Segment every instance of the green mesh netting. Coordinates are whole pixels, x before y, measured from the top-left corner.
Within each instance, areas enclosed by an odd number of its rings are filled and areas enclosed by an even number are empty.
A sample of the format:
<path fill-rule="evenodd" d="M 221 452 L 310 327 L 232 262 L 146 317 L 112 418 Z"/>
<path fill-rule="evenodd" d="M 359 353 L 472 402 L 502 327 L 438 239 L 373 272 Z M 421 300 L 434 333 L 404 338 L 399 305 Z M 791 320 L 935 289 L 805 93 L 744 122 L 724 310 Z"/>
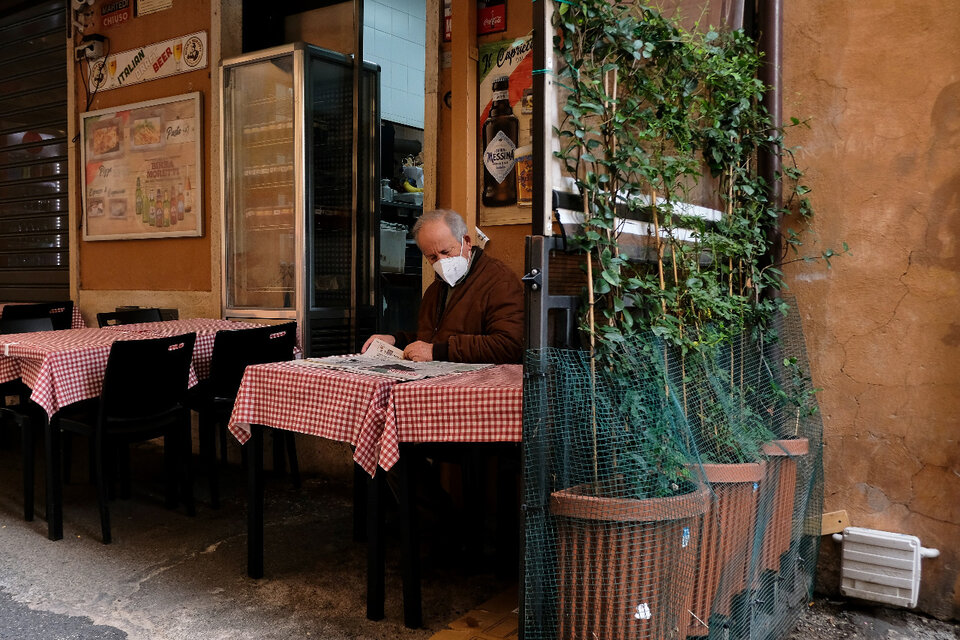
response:
<path fill-rule="evenodd" d="M 584 351 L 549 349 L 527 352 L 524 396 L 524 479 L 525 537 L 523 630 L 525 639 L 569 639 L 780 638 L 789 632 L 810 596 L 819 546 L 822 499 L 822 424 L 816 407 L 798 314 L 794 311 L 777 321 L 764 339 L 748 335 L 714 347 L 705 355 L 681 356 L 653 338 L 620 351 L 612 366 L 598 367 Z"/>

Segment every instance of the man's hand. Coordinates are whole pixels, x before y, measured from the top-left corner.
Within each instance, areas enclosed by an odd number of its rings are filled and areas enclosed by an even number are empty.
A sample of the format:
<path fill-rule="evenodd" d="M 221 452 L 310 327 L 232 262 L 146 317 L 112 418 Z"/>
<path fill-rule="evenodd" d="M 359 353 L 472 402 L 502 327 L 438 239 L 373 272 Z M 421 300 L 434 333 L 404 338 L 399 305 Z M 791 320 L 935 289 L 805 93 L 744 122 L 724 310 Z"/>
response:
<path fill-rule="evenodd" d="M 364 353 L 375 339 L 379 339 L 390 345 L 394 345 L 396 341 L 395 337 L 392 335 L 380 334 L 376 334 L 369 337 L 362 346 L 361 353 Z"/>
<path fill-rule="evenodd" d="M 430 343 L 422 341 L 415 341 L 407 346 L 404 352 L 404 358 L 413 361 L 433 361 L 433 345 Z"/>

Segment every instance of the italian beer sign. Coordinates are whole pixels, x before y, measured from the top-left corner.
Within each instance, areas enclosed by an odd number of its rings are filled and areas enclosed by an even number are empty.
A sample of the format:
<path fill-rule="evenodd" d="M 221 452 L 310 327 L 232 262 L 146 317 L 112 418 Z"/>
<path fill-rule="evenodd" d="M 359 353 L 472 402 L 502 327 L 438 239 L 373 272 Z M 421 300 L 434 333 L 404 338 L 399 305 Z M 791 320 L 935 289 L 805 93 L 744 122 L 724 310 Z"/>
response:
<path fill-rule="evenodd" d="M 199 92 L 148 101 L 81 114 L 81 161 L 84 168 L 83 201 L 83 236 L 85 240 L 102 240 L 196 236 L 202 235 L 201 146 L 202 135 Z"/>
<path fill-rule="evenodd" d="M 481 167 L 479 173 L 482 181 L 480 185 L 481 202 L 479 216 L 481 224 L 512 224 L 530 221 L 530 209 L 525 208 L 532 204 L 532 143 L 531 136 L 532 114 L 532 34 L 524 37 L 482 45 L 479 49 L 479 119 Z"/>
<path fill-rule="evenodd" d="M 202 31 L 110 55 L 96 60 L 91 64 L 88 82 L 90 92 L 109 90 L 173 75 L 206 68 L 208 63 L 207 54 L 207 33 Z"/>

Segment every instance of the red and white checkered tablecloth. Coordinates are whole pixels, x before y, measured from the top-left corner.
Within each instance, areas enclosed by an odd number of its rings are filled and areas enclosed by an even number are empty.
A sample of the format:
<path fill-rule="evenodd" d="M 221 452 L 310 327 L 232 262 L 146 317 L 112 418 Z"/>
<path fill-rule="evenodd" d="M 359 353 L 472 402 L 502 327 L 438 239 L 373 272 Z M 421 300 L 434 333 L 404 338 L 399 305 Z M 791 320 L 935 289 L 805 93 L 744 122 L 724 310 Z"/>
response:
<path fill-rule="evenodd" d="M 114 331 L 130 332 L 159 337 L 163 337 L 187 333 L 196 333 L 196 341 L 194 349 L 193 364 L 199 379 L 205 379 L 209 377 L 215 336 L 218 331 L 225 330 L 235 330 L 259 327 L 265 325 L 252 323 L 208 318 L 192 318 L 166 321 L 139 323 L 120 325 L 113 325 L 102 328 Z"/>
<path fill-rule="evenodd" d="M 399 384 L 393 387 L 388 404 L 382 436 L 379 441 L 378 465 L 387 471 L 399 460 L 399 442 L 520 442 L 522 437 L 522 365 L 500 365 L 470 373 L 446 376 Z"/>
<path fill-rule="evenodd" d="M 384 377 L 358 374 L 292 362 L 252 365 L 246 369 L 228 426 L 232 434 L 243 444 L 250 438 L 250 424 L 258 424 L 327 438 L 356 445 L 354 460 L 371 475 L 376 471 L 378 444 L 390 391 L 397 381 Z"/>
<path fill-rule="evenodd" d="M 42 407 L 50 417 L 67 405 L 99 396 L 112 343 L 119 340 L 135 340 L 144 338 L 143 334 L 87 328 L 55 331 L 0 335 L 0 383 L 20 377 L 32 391 L 31 399 Z M 196 372 L 191 368 L 188 385 L 193 386 L 197 381 Z"/>
<path fill-rule="evenodd" d="M 74 305 L 72 312 L 71 323 L 71 328 L 74 329 L 86 328 L 86 325 L 83 319 L 82 315 L 78 306 Z M 33 304 L 31 303 L 0 303 L 0 315 L 2 315 L 2 310 L 5 305 L 10 304 Z"/>

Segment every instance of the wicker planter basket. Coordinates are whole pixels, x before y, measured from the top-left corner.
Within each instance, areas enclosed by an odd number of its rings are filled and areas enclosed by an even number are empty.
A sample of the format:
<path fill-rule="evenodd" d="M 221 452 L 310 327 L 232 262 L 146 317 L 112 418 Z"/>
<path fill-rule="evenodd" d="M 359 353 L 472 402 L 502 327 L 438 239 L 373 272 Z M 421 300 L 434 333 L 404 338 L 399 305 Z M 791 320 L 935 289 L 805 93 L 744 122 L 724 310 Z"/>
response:
<path fill-rule="evenodd" d="M 699 544 L 698 535 L 710 498 L 709 488 L 700 486 L 690 493 L 671 497 L 646 499 L 608 498 L 593 496 L 590 486 L 582 485 L 552 493 L 550 504 L 557 523 L 558 557 L 558 637 L 562 640 L 594 640 L 598 638 L 616 638 L 620 640 L 666 640 L 681 639 L 686 636 Z"/>
<path fill-rule="evenodd" d="M 701 535 L 701 549 L 695 581 L 688 636 L 706 636 L 709 632 L 709 619 L 712 614 L 729 616 L 732 598 L 748 584 L 760 484 L 766 474 L 766 462 L 734 464 L 703 464 L 705 475 L 716 497 L 704 519 Z"/>
<path fill-rule="evenodd" d="M 790 548 L 792 533 L 797 476 L 797 458 L 809 454 L 809 439 L 803 438 L 771 441 L 763 445 L 762 451 L 768 458 L 766 477 L 764 482 L 766 489 L 773 492 L 771 497 L 770 518 L 762 550 L 762 568 L 779 571 L 781 555 Z"/>

